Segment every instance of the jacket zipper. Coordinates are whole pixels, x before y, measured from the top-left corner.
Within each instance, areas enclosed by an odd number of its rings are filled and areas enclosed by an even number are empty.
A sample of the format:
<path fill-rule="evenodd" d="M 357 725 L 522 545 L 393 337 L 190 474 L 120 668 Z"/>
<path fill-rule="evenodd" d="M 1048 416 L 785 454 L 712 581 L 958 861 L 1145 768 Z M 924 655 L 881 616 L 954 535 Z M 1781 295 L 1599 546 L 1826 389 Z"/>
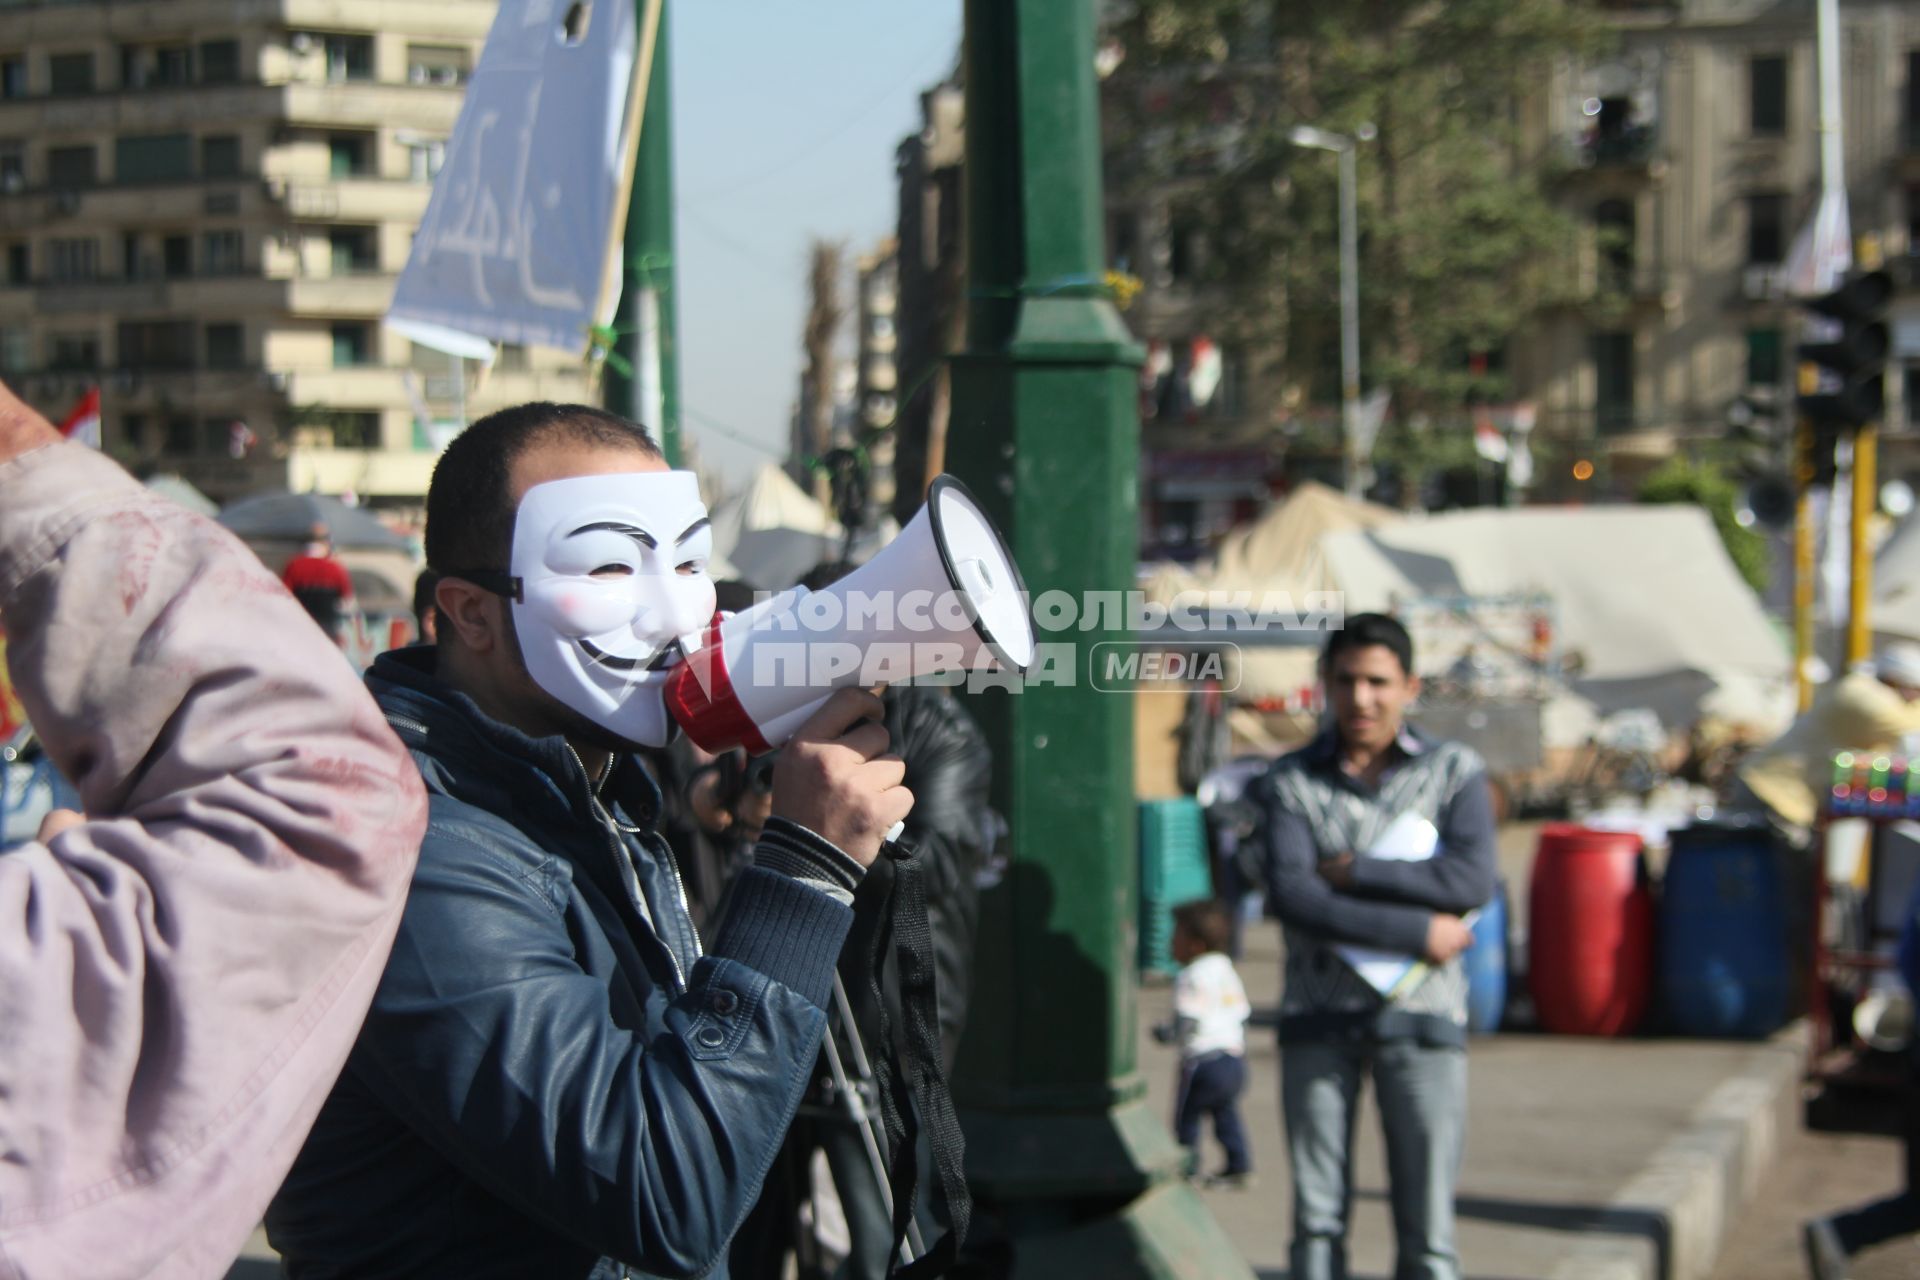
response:
<path fill-rule="evenodd" d="M 385 713 L 385 718 L 391 727 L 413 731 L 424 736 L 428 733 L 427 727 L 422 723 L 413 719 L 389 713 Z"/>
<path fill-rule="evenodd" d="M 588 782 L 590 803 L 608 836 L 623 883 L 630 885 L 629 892 L 642 901 L 637 904 L 644 913 L 658 943 L 667 954 L 681 992 L 688 990 L 688 983 L 676 951 L 660 933 L 660 922 L 654 919 L 650 904 L 645 903 L 645 891 L 639 880 L 638 872 L 620 836 L 619 825 L 599 801 L 597 789 L 577 752 L 568 742 L 567 749 Z M 685 906 L 684 889 L 680 897 L 684 911 Z"/>

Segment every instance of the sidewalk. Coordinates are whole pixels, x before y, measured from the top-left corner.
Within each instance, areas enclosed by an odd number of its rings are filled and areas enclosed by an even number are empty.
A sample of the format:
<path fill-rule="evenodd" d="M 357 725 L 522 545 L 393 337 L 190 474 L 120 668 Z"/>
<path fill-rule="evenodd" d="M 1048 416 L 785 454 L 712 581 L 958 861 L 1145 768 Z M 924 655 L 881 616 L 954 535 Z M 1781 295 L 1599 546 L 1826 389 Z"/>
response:
<path fill-rule="evenodd" d="M 1712 1271 L 1725 1226 L 1761 1182 L 1784 1135 L 1798 1128 L 1800 1043 L 1791 1031 L 1766 1044 L 1659 1039 L 1597 1040 L 1510 1033 L 1476 1040 L 1470 1050 L 1470 1127 L 1465 1170 L 1459 1188 L 1459 1241 L 1466 1274 L 1476 1280 L 1704 1280 Z M 1249 1086 L 1242 1110 L 1254 1142 L 1259 1183 L 1249 1192 L 1205 1191 L 1202 1197 L 1262 1280 L 1279 1280 L 1286 1272 L 1292 1206 L 1279 1110 L 1278 1055 L 1271 1018 L 1279 1002 L 1281 944 L 1278 926 L 1264 922 L 1250 930 L 1241 971 L 1260 1024 L 1249 1031 Z M 1393 1252 L 1380 1133 L 1370 1091 L 1363 1097 L 1351 1255 L 1355 1279 L 1391 1276 Z M 1154 1104 L 1170 1117 L 1177 1055 L 1152 1041 L 1147 1028 L 1168 1015 L 1171 989 L 1162 981 L 1142 991 L 1139 1058 Z"/>

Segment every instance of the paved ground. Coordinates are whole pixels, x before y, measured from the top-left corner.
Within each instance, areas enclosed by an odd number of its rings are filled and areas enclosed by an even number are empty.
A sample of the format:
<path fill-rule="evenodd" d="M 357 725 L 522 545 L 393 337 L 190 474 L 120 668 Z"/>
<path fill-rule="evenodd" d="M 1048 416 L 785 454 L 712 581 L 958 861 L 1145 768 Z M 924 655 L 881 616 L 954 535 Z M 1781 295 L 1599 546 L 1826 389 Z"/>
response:
<path fill-rule="evenodd" d="M 1897 1186 L 1902 1175 L 1900 1143 L 1887 1137 L 1800 1132 L 1792 1135 L 1749 1207 L 1735 1220 L 1713 1280 L 1806 1280 L 1799 1236 L 1800 1224 L 1807 1218 L 1879 1199 Z M 1920 1240 L 1891 1243 L 1858 1257 L 1851 1272 L 1852 1280 L 1912 1280 L 1920 1275 Z"/>
<path fill-rule="evenodd" d="M 1624 1212 L 1612 1202 L 1676 1133 L 1686 1129 L 1710 1094 L 1767 1049 L 1750 1044 L 1651 1039 L 1606 1041 L 1514 1034 L 1477 1039 L 1471 1048 L 1469 1151 L 1459 1194 L 1461 1254 L 1474 1280 L 1541 1280 L 1567 1259 L 1581 1232 L 1603 1222 L 1606 1232 L 1653 1241 L 1661 1230 L 1651 1214 Z M 1249 1036 L 1250 1081 L 1244 1112 L 1256 1149 L 1260 1182 L 1254 1191 L 1203 1191 L 1208 1206 L 1262 1280 L 1277 1280 L 1285 1274 L 1291 1201 L 1278 1103 L 1278 1056 L 1273 1031 L 1258 1027 Z M 1362 1121 L 1352 1259 L 1356 1279 L 1391 1275 L 1392 1242 L 1377 1116 L 1368 1097 Z M 1153 1044 L 1143 1029 L 1166 1015 L 1171 993 L 1163 983 L 1143 992 L 1141 1061 L 1155 1105 L 1170 1110 L 1176 1060 L 1173 1050 Z M 1280 943 L 1277 928 L 1264 924 L 1251 931 L 1242 973 L 1257 1012 L 1277 1006 Z"/>

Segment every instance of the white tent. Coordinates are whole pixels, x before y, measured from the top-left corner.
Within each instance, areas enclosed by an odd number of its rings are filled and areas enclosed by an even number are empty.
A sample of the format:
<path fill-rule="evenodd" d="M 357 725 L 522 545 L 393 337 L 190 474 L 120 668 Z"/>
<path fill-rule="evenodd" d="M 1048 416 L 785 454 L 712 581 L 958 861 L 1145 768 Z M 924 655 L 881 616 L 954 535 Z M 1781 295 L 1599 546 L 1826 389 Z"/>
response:
<path fill-rule="evenodd" d="M 1376 529 L 1329 534 L 1324 543 L 1328 566 L 1346 595 L 1347 613 L 1390 608 L 1397 599 L 1450 594 L 1484 596 L 1545 593 L 1555 601 L 1560 653 L 1580 659 L 1573 687 L 1602 713 L 1642 706 L 1653 708 L 1670 728 L 1688 724 L 1703 708 L 1728 717 L 1767 725 L 1780 719 L 1790 666 L 1788 651 L 1754 594 L 1735 569 L 1707 514 L 1694 506 L 1488 509 L 1451 513 Z"/>
<path fill-rule="evenodd" d="M 1173 564 L 1151 566 L 1141 585 L 1149 599 L 1165 604 L 1181 593 L 1252 593 L 1255 605 L 1269 593 L 1289 595 L 1296 609 L 1305 609 L 1307 594 L 1339 589 L 1323 551 L 1327 535 L 1343 531 L 1379 529 L 1403 521 L 1405 517 L 1394 509 L 1351 498 L 1327 486 L 1309 481 L 1266 509 L 1257 519 L 1232 531 L 1222 541 L 1212 563 L 1190 571 Z M 1315 686 L 1318 646 L 1244 649 L 1239 656 L 1233 693 L 1245 700 L 1297 697 Z"/>
<path fill-rule="evenodd" d="M 1920 641 L 1920 515 L 1908 517 L 1886 540 L 1875 557 L 1871 624 L 1875 633 Z"/>
<path fill-rule="evenodd" d="M 827 509 L 799 487 L 777 466 L 767 463 L 741 489 L 712 510 L 715 556 L 714 578 L 732 577 L 762 590 L 777 591 L 792 586 L 819 563 L 841 560 L 846 548 L 843 528 Z M 851 560 L 861 562 L 898 533 L 898 525 L 887 517 L 878 529 L 866 531 L 855 540 Z"/>

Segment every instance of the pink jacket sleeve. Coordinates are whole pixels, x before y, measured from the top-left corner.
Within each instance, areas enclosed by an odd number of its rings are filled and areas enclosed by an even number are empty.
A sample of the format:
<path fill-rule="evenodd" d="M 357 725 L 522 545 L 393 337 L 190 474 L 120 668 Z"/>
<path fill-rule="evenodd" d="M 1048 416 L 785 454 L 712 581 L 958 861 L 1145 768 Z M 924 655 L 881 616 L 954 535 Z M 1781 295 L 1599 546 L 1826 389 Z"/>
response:
<path fill-rule="evenodd" d="M 16 691 L 55 762 L 79 786 L 89 821 L 52 839 L 0 854 L 0 1278 L 221 1277 L 288 1168 L 353 1043 L 393 939 L 426 817 L 418 773 L 342 655 L 251 553 L 215 525 L 152 496 L 97 452 L 59 443 L 0 463 L 0 600 Z"/>

